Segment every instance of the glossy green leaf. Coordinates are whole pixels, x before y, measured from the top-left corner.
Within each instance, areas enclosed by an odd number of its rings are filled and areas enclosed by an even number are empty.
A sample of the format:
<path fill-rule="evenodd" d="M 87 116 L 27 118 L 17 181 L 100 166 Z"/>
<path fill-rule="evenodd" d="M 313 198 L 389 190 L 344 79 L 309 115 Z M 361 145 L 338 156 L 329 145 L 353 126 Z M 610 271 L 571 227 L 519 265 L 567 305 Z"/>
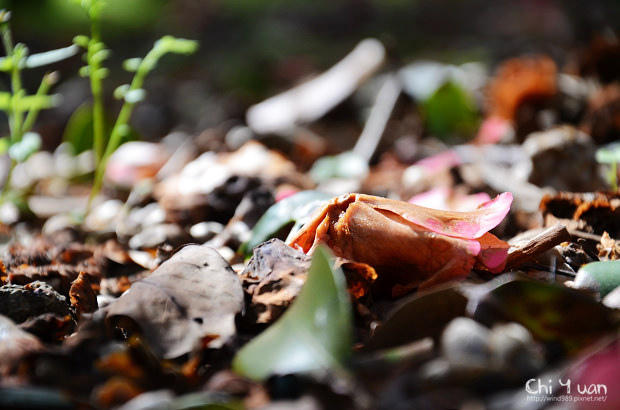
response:
<path fill-rule="evenodd" d="M 580 268 L 574 280 L 575 287 L 591 289 L 600 293 L 601 298 L 604 297 L 620 285 L 620 260 L 616 260 L 612 261 L 601 261 L 589 263 Z"/>
<path fill-rule="evenodd" d="M 246 256 L 250 256 L 253 248 L 263 242 L 271 238 L 279 231 L 291 222 L 297 222 L 296 226 L 293 230 L 297 229 L 322 205 L 331 198 L 331 195 L 317 191 L 302 191 L 281 200 L 269 208 L 259 220 L 252 230 L 250 239 L 241 245 L 239 252 Z"/>
<path fill-rule="evenodd" d="M 310 373 L 318 371 L 340 368 L 351 352 L 352 342 L 352 311 L 345 278 L 341 269 L 333 269 L 329 252 L 326 248 L 320 247 L 315 251 L 305 284 L 295 301 L 278 321 L 242 348 L 233 359 L 232 367 L 235 372 L 255 380 L 264 380 L 270 376 L 295 373 Z"/>

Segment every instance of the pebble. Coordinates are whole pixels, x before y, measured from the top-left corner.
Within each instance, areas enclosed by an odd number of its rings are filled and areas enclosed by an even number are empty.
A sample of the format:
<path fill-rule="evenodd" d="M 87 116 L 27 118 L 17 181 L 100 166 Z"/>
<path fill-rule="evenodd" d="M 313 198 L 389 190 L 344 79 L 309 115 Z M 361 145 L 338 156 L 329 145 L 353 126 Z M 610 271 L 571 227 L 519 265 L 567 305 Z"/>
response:
<path fill-rule="evenodd" d="M 117 223 L 120 217 L 123 206 L 123 202 L 115 199 L 110 199 L 94 207 L 84 219 L 83 228 L 85 231 L 106 233 L 111 232 L 115 232 Z"/>
<path fill-rule="evenodd" d="M 175 224 L 164 223 L 145 227 L 142 231 L 131 237 L 128 244 L 131 249 L 153 249 L 166 243 L 175 247 L 187 242 L 188 236 L 182 228 Z"/>

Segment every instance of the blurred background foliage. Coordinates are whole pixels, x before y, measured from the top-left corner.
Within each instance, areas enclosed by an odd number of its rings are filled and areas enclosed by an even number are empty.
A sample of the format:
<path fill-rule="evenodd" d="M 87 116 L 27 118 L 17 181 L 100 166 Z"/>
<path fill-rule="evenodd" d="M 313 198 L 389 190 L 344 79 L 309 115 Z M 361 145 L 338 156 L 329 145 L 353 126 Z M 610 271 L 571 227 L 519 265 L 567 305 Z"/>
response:
<path fill-rule="evenodd" d="M 103 40 L 114 53 L 106 64 L 111 70 L 108 93 L 130 76 L 119 68 L 123 59 L 144 55 L 156 39 L 166 34 L 199 40 L 201 46 L 198 55 L 182 59 L 164 59 L 160 67 L 147 82 L 148 100 L 136 113 L 135 125 L 146 138 L 155 138 L 175 124 L 184 124 L 192 133 L 215 125 L 228 118 L 241 118 L 247 106 L 290 86 L 328 67 L 341 58 L 361 39 L 371 36 L 379 38 L 388 48 L 394 65 L 420 58 L 430 58 L 451 63 L 460 63 L 473 60 L 492 63 L 507 57 L 527 53 L 546 53 L 561 63 L 578 47 L 587 44 L 593 33 L 615 32 L 620 24 L 620 2 L 600 0 L 508 0 L 497 2 L 482 0 L 339 0 L 108 0 L 103 23 Z M 88 23 L 83 11 L 67 0 L 0 0 L 0 7 L 13 11 L 12 25 L 15 40 L 26 43 L 34 53 L 68 45 L 76 34 L 88 33 Z M 63 81 L 57 91 L 64 95 L 66 104 L 53 115 L 67 116 L 88 97 L 87 89 L 80 85 L 85 81 L 77 77 L 77 70 L 83 62 L 77 57 L 58 65 Z M 25 78 L 25 84 L 31 91 L 42 75 L 34 71 Z"/>

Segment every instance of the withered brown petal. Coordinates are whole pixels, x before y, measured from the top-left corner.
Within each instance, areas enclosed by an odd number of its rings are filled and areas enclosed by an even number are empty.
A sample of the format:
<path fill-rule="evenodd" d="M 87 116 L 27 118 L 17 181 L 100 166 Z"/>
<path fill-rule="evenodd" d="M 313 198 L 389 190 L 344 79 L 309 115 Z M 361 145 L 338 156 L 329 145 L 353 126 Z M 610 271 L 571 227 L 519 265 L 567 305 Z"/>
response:
<path fill-rule="evenodd" d="M 364 201 L 356 201 L 356 194 L 334 199 L 322 209 L 312 221 L 289 242 L 290 245 L 310 254 L 319 243 L 326 243 L 337 256 L 359 262 L 367 263 L 376 269 L 384 286 L 389 282 L 415 287 L 419 285 L 428 286 L 454 280 L 462 279 L 471 271 L 481 245 L 475 240 L 450 237 L 438 234 L 413 223 L 390 210 L 383 210 L 374 204 L 370 205 Z"/>

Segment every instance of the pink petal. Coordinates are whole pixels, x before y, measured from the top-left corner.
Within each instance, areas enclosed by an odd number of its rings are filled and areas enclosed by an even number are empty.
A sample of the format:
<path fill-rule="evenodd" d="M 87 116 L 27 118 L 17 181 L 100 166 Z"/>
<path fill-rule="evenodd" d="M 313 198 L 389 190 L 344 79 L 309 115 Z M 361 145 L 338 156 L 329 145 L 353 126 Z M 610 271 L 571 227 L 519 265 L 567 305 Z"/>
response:
<path fill-rule="evenodd" d="M 490 233 L 486 233 L 477 240 L 481 247 L 480 252 L 477 256 L 476 261 L 477 268 L 485 269 L 493 273 L 498 273 L 504 270 L 509 247 L 507 243 L 499 239 Z"/>
<path fill-rule="evenodd" d="M 494 144 L 498 142 L 512 131 L 512 125 L 508 120 L 493 116 L 485 119 L 479 129 L 478 133 L 473 141 L 474 144 Z"/>
<path fill-rule="evenodd" d="M 499 195 L 493 200 L 483 203 L 476 211 L 466 212 L 460 212 L 436 210 L 402 202 L 383 199 L 379 200 L 369 196 L 363 196 L 363 201 L 376 208 L 396 213 L 408 221 L 437 233 L 453 237 L 469 239 L 477 239 L 485 233 L 497 226 L 509 212 L 513 197 L 511 193 L 506 192 Z"/>
<path fill-rule="evenodd" d="M 436 172 L 448 169 L 460 164 L 461 160 L 458 154 L 453 150 L 447 150 L 437 154 L 424 158 L 415 163 L 416 166 L 421 166 L 425 168 L 430 172 Z"/>
<path fill-rule="evenodd" d="M 408 202 L 416 205 L 439 210 L 454 211 L 470 211 L 475 209 L 484 202 L 491 201 L 489 195 L 483 192 L 467 195 L 456 192 L 448 187 L 436 187 L 414 196 L 407 201 Z"/>

